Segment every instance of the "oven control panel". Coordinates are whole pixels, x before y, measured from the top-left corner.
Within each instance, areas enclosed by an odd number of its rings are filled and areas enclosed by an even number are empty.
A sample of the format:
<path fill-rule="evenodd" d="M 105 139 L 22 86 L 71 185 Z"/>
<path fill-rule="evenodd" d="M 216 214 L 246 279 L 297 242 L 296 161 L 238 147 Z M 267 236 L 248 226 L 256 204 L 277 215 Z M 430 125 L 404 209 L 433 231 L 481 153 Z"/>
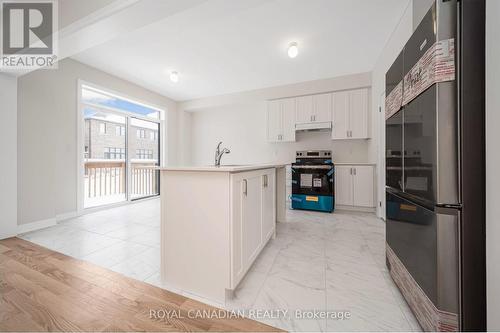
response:
<path fill-rule="evenodd" d="M 315 151 L 297 151 L 296 154 L 296 158 L 330 158 L 333 156 L 332 155 L 331 151 L 325 150 L 317 150 Z"/>

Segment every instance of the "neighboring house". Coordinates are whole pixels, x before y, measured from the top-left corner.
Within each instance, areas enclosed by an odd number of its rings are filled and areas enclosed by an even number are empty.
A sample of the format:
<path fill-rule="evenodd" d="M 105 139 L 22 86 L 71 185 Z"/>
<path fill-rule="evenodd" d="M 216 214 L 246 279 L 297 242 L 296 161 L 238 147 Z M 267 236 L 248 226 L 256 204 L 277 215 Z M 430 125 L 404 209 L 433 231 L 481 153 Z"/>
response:
<path fill-rule="evenodd" d="M 95 118 L 91 117 L 85 119 L 85 158 L 90 159 L 126 159 L 126 128 L 125 124 L 104 120 L 100 118 Z M 158 131 L 148 128 L 135 126 L 131 125 L 131 132 L 129 137 L 130 159 L 158 159 L 159 139 Z"/>

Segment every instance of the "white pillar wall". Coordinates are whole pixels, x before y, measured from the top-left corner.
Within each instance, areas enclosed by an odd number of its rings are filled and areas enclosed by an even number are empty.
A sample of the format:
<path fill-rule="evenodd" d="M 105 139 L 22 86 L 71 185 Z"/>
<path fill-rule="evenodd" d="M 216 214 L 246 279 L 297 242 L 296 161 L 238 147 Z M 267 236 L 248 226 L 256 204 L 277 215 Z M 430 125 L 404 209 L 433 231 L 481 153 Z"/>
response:
<path fill-rule="evenodd" d="M 11 237 L 17 235 L 17 78 L 0 73 L 0 239 Z"/>

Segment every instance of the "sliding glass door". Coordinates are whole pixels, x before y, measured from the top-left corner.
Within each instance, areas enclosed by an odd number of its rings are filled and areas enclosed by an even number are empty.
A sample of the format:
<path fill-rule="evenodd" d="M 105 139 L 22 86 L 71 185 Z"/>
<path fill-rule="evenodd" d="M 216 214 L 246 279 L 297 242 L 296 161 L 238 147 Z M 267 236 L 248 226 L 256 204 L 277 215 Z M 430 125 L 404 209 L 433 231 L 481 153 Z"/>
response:
<path fill-rule="evenodd" d="M 159 141 L 160 126 L 158 123 L 136 118 L 130 118 L 129 155 L 131 156 L 130 161 L 130 176 L 131 174 L 130 185 L 131 190 L 130 192 L 131 200 L 134 200 L 159 194 L 159 172 L 157 168 L 159 165 L 160 139 Z"/>
<path fill-rule="evenodd" d="M 160 164 L 161 148 L 161 129 L 160 110 L 118 97 L 85 85 L 81 89 L 81 108 L 83 115 L 83 180 L 83 208 L 88 208 L 128 201 L 159 195 L 159 172 L 157 168 Z"/>
<path fill-rule="evenodd" d="M 126 128 L 127 118 L 114 113 L 102 111 L 90 107 L 84 109 L 85 144 L 84 149 L 84 164 L 85 168 L 84 179 L 84 208 L 116 203 L 127 200 L 126 189 L 126 162 L 127 158 L 126 147 Z"/>

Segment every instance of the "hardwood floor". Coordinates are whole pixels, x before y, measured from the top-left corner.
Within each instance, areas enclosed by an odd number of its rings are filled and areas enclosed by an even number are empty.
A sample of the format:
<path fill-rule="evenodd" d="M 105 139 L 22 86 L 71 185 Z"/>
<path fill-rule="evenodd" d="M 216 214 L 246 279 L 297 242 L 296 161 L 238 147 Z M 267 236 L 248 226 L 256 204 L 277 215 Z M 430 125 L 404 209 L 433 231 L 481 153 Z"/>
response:
<path fill-rule="evenodd" d="M 0 240 L 0 331 L 279 331 L 275 328 L 246 318 L 197 318 L 195 310 L 219 311 L 218 309 L 182 296 L 77 259 L 50 250 L 18 238 Z M 151 317 L 151 311 L 171 311 L 168 319 L 162 315 L 166 312 L 157 312 L 156 316 Z"/>

